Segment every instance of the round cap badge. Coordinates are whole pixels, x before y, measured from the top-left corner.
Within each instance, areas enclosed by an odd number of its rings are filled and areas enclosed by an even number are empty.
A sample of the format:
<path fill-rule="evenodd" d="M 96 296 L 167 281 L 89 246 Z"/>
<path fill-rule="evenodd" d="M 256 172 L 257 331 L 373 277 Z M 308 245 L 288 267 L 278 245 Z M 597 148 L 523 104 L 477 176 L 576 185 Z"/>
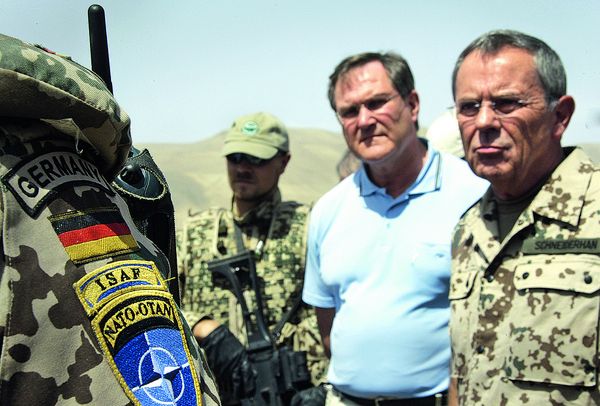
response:
<path fill-rule="evenodd" d="M 241 130 L 242 133 L 248 135 L 254 135 L 258 133 L 259 127 L 257 123 L 253 121 L 249 121 L 245 122 Z"/>

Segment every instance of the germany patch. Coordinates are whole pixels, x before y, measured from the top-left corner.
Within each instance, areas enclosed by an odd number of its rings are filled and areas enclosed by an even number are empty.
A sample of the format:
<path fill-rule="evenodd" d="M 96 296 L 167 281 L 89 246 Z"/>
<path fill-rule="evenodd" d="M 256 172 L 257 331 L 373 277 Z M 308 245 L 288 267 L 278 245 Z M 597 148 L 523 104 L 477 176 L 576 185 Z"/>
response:
<path fill-rule="evenodd" d="M 198 374 L 190 354 L 178 310 L 172 296 L 166 289 L 164 281 L 153 262 L 128 260 L 112 263 L 95 270 L 74 284 L 78 296 L 90 318 L 94 332 L 105 356 L 123 389 L 135 405 L 202 405 Z"/>
<path fill-rule="evenodd" d="M 69 257 L 75 264 L 82 264 L 111 256 L 129 253 L 139 250 L 139 246 L 131 234 L 130 230 L 117 208 L 103 208 L 87 211 L 73 211 L 50 216 L 49 219 L 57 235 Z"/>
<path fill-rule="evenodd" d="M 2 181 L 15 197 L 23 209 L 31 216 L 37 216 L 50 198 L 62 188 L 74 185 L 87 185 L 100 188 L 112 197 L 114 192 L 107 181 L 102 175 L 96 166 L 72 152 L 64 151 L 53 151 L 29 157 L 2 177 Z"/>

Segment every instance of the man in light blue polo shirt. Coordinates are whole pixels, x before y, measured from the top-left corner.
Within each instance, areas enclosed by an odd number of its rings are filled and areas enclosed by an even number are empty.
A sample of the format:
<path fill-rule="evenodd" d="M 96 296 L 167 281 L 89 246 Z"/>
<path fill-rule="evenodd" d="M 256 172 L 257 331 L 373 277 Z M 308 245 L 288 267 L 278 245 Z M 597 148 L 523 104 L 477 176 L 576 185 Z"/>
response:
<path fill-rule="evenodd" d="M 465 162 L 453 156 L 438 152 L 417 137 L 419 102 L 410 68 L 403 58 L 395 54 L 366 53 L 349 57 L 341 62 L 330 77 L 329 98 L 341 124 L 349 149 L 363 161 L 361 168 L 324 195 L 314 207 L 309 228 L 308 254 L 303 299 L 316 307 L 319 326 L 325 348 L 332 356 L 327 378 L 334 388 L 327 394 L 327 404 L 370 405 L 382 401 L 394 405 L 442 405 L 448 385 L 450 352 L 448 333 L 449 305 L 450 247 L 452 231 L 461 214 L 484 193 L 488 183 L 473 175 Z"/>

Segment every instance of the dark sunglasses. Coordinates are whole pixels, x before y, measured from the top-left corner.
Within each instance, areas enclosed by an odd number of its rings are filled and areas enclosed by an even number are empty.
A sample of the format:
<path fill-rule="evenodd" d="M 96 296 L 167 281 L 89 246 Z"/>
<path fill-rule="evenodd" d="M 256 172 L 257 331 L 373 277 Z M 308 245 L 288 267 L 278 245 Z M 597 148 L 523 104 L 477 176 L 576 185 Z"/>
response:
<path fill-rule="evenodd" d="M 242 153 L 235 153 L 225 156 L 229 163 L 236 164 L 247 163 L 247 164 L 258 167 L 263 166 L 267 164 L 280 154 L 279 153 L 269 159 L 264 159 L 260 158 L 250 155 Z"/>

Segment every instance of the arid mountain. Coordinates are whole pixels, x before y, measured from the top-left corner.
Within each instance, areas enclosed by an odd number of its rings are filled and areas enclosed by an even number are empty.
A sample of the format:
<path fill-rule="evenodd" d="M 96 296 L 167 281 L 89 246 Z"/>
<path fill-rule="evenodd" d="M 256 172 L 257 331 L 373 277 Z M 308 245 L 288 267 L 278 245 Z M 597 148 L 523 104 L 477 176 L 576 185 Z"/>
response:
<path fill-rule="evenodd" d="M 220 152 L 223 144 L 224 132 L 210 138 L 191 144 L 157 144 L 135 145 L 139 148 L 147 148 L 165 175 L 170 186 L 176 211 L 176 221 L 178 228 L 187 215 L 188 210 L 200 210 L 214 206 L 229 207 L 231 194 L 227 179 L 225 161 Z M 280 180 L 280 187 L 284 199 L 308 203 L 316 201 L 321 195 L 337 183 L 336 165 L 346 149 L 342 135 L 322 130 L 304 129 L 290 129 L 290 145 L 292 157 L 287 169 Z"/>
<path fill-rule="evenodd" d="M 220 153 L 223 144 L 224 132 L 193 144 L 159 144 L 135 145 L 139 148 L 148 148 L 154 158 L 166 176 L 171 188 L 176 211 L 176 223 L 179 228 L 190 210 L 195 211 L 215 206 L 229 207 L 231 195 L 227 180 L 225 160 Z M 306 203 L 314 202 L 324 193 L 337 183 L 336 165 L 344 153 L 346 146 L 341 134 L 317 129 L 290 129 L 290 140 L 292 159 L 280 181 L 280 187 L 285 200 L 295 200 Z M 596 162 L 600 162 L 600 144 L 582 144 L 583 148 Z"/>

